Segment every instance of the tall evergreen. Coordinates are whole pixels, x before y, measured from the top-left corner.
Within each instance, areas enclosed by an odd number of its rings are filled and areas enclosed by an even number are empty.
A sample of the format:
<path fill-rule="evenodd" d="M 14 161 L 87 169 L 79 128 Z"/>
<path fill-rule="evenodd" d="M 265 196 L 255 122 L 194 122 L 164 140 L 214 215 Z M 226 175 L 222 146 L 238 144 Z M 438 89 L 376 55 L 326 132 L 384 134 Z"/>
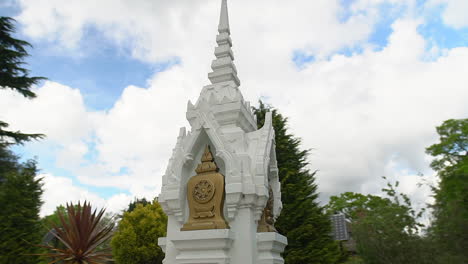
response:
<path fill-rule="evenodd" d="M 14 21 L 12 18 L 6 17 L 0 17 L 0 89 L 11 89 L 21 94 L 27 98 L 35 98 L 36 94 L 30 89 L 33 85 L 38 83 L 44 77 L 30 77 L 27 69 L 23 67 L 25 63 L 24 61 L 29 55 L 26 48 L 31 46 L 28 42 L 11 37 L 15 30 Z M 38 139 L 44 136 L 40 134 L 27 134 L 16 131 L 12 131 L 6 130 L 9 124 L 0 120 L 0 144 L 13 143 L 21 144 L 32 139 Z"/>
<path fill-rule="evenodd" d="M 335 263 L 339 260 L 340 255 L 337 245 L 332 239 L 330 235 L 331 231 L 331 224 L 329 218 L 325 214 L 323 209 L 318 203 L 317 185 L 315 183 L 315 172 L 311 172 L 307 167 L 308 163 L 307 157 L 310 151 L 306 150 L 300 150 L 301 140 L 288 132 L 287 127 L 287 118 L 283 117 L 277 110 L 264 105 L 261 101 L 259 107 L 254 109 L 257 119 L 258 127 L 263 127 L 266 112 L 272 111 L 273 119 L 273 125 L 276 135 L 276 151 L 281 185 L 283 209 L 275 224 L 277 230 L 288 238 L 288 244 L 283 255 L 286 264 L 320 264 Z"/>
<path fill-rule="evenodd" d="M 39 257 L 31 254 L 38 253 L 38 249 L 35 245 L 39 244 L 41 239 L 41 230 L 39 218 L 39 213 L 42 203 L 41 198 L 42 192 L 42 180 L 37 177 L 37 169 L 35 161 L 31 160 L 23 163 L 20 162 L 18 157 L 7 148 L 13 144 L 22 144 L 30 140 L 42 138 L 42 134 L 27 134 L 16 131 L 7 131 L 8 124 L 0 120 L 0 264 L 20 263 L 25 264 L 35 264 L 39 263 Z M 29 77 L 27 69 L 23 68 L 25 58 L 29 55 L 26 48 L 31 46 L 28 42 L 11 37 L 15 30 L 13 18 L 0 17 L 0 89 L 10 89 L 19 93 L 28 99 L 36 96 L 31 89 L 32 85 L 37 84 L 43 77 Z"/>
<path fill-rule="evenodd" d="M 39 219 L 39 213 L 42 203 L 41 198 L 42 192 L 42 181 L 36 177 L 37 169 L 34 161 L 28 161 L 24 163 L 20 163 L 15 155 L 0 144 L 0 250 L 0 264 L 20 263 L 25 264 L 38 264 L 38 257 L 30 254 L 38 253 L 38 249 L 35 245 L 39 244 L 41 240 L 41 229 Z"/>

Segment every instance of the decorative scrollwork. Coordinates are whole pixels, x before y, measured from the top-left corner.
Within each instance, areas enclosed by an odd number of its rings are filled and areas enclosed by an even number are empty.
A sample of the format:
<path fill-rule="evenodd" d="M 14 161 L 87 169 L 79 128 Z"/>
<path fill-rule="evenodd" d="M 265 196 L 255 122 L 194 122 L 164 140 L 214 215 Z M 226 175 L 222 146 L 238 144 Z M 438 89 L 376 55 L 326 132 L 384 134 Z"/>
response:
<path fill-rule="evenodd" d="M 211 181 L 204 179 L 205 180 L 200 180 L 194 187 L 193 192 L 193 196 L 196 201 L 200 203 L 206 203 L 210 201 L 214 196 L 215 191 L 215 187 L 213 183 Z"/>

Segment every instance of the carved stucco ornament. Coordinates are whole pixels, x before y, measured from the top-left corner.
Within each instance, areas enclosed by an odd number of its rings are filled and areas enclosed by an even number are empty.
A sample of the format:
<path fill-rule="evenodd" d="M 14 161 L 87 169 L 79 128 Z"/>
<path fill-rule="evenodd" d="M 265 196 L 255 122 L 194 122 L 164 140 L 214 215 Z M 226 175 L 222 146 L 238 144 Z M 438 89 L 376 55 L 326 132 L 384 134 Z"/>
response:
<path fill-rule="evenodd" d="M 264 232 L 277 232 L 277 231 L 274 226 L 275 220 L 273 214 L 273 201 L 274 203 L 273 192 L 270 186 L 269 191 L 269 198 L 265 207 L 262 214 L 261 218 L 258 223 L 257 232 L 261 233 Z"/>
<path fill-rule="evenodd" d="M 195 170 L 197 175 L 191 177 L 187 185 L 187 196 L 189 208 L 189 216 L 187 221 L 181 229 L 183 231 L 213 229 L 228 229 L 229 226 L 224 217 L 223 212 L 223 206 L 225 197 L 224 182 L 224 177 L 220 172 L 215 162 L 209 146 L 206 147 L 200 163 Z"/>

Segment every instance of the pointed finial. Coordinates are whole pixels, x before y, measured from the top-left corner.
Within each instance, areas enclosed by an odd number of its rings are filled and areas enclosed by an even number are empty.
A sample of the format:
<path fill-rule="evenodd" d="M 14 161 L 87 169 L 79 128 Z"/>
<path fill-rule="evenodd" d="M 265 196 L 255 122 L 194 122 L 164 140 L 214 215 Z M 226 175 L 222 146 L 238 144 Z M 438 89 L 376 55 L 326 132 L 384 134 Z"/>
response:
<path fill-rule="evenodd" d="M 205 148 L 204 152 L 201 159 L 202 163 L 199 164 L 196 169 L 197 174 L 209 173 L 218 172 L 219 170 L 214 160 L 214 158 L 209 145 L 208 144 Z"/>
<path fill-rule="evenodd" d="M 218 32 L 221 33 L 226 32 L 230 33 L 229 19 L 228 12 L 227 4 L 227 0 L 222 0 L 221 11 L 219 24 L 218 28 Z"/>
<path fill-rule="evenodd" d="M 234 56 L 231 48 L 232 46 L 232 41 L 230 37 L 230 31 L 228 11 L 227 4 L 227 0 L 221 0 L 221 8 L 220 19 L 218 29 L 219 34 L 216 39 L 218 45 L 215 49 L 215 53 L 216 59 L 212 63 L 211 67 L 213 71 L 208 76 L 210 80 L 213 85 L 219 83 L 232 81 L 238 88 L 240 85 L 240 81 L 237 75 L 237 70 L 233 62 Z"/>
<path fill-rule="evenodd" d="M 213 156 L 211 152 L 210 146 L 208 145 L 206 145 L 203 156 L 202 155 L 201 161 L 204 162 L 213 162 L 214 160 Z"/>

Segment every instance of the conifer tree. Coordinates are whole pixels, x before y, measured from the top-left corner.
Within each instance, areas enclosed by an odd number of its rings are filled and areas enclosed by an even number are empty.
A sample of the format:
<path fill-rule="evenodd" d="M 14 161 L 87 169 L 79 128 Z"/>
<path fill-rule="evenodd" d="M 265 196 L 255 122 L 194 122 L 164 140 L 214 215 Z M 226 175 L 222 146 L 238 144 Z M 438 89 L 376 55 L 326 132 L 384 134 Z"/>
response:
<path fill-rule="evenodd" d="M 330 235 L 331 231 L 331 224 L 329 218 L 325 214 L 323 209 L 318 203 L 317 185 L 315 183 L 315 172 L 311 172 L 307 167 L 308 163 L 307 158 L 309 151 L 300 149 L 301 141 L 299 138 L 295 137 L 287 131 L 287 118 L 283 117 L 277 110 L 267 106 L 260 102 L 259 108 L 254 108 L 259 128 L 263 126 L 266 112 L 272 111 L 273 121 L 273 125 L 276 135 L 276 153 L 279 171 L 279 175 L 281 186 L 283 209 L 275 224 L 277 230 L 288 238 L 288 244 L 283 255 L 286 264 L 320 264 L 335 263 L 339 260 L 340 255 L 337 245 L 332 239 Z"/>
<path fill-rule="evenodd" d="M 26 48 L 31 46 L 28 42 L 13 38 L 12 35 L 14 32 L 15 28 L 13 19 L 8 17 L 0 17 L 0 89 L 12 89 L 27 98 L 35 98 L 36 94 L 30 89 L 33 85 L 38 83 L 44 77 L 30 77 L 27 69 L 23 67 L 25 58 L 29 55 Z M 40 134 L 27 134 L 16 131 L 7 131 L 9 124 L 0 120 L 0 144 L 14 143 L 19 144 L 35 139 L 44 137 Z"/>
<path fill-rule="evenodd" d="M 36 163 L 32 160 L 22 163 L 7 147 L 13 144 L 22 144 L 30 140 L 42 138 L 42 134 L 27 134 L 16 131 L 7 131 L 8 124 L 0 120 L 0 250 L 0 264 L 14 263 L 35 264 L 39 263 L 39 257 L 31 254 L 38 253 L 38 248 L 34 246 L 40 243 L 41 237 L 41 230 L 39 218 L 39 213 L 42 203 L 41 199 L 42 191 L 42 180 L 36 177 L 37 171 Z M 15 29 L 12 18 L 0 17 L 0 89 L 12 89 L 27 98 L 32 98 L 36 96 L 31 90 L 32 85 L 37 84 L 43 77 L 28 77 L 28 70 L 23 67 L 25 58 L 29 55 L 26 48 L 31 46 L 28 42 L 11 37 Z"/>
<path fill-rule="evenodd" d="M 34 161 L 28 161 L 24 163 L 20 163 L 15 155 L 0 144 L 0 249 L 0 264 L 18 263 L 27 264 L 38 264 L 38 257 L 30 254 L 38 253 L 38 249 L 35 245 L 39 244 L 41 239 L 41 229 L 39 219 L 39 213 L 42 203 L 41 198 L 42 192 L 42 180 L 36 177 L 37 169 Z"/>

